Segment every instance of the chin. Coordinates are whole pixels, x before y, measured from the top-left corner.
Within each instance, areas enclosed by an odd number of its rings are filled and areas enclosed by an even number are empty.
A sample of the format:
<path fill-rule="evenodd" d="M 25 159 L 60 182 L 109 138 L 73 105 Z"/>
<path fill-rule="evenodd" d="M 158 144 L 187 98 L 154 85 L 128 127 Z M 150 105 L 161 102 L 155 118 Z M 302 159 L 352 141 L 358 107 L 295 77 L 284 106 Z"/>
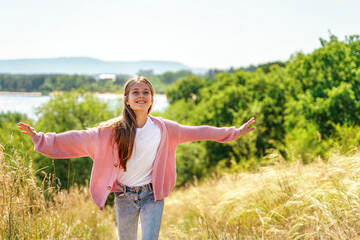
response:
<path fill-rule="evenodd" d="M 133 111 L 146 111 L 147 112 L 148 111 L 150 107 L 147 107 L 143 106 L 145 107 L 140 107 L 132 108 Z"/>

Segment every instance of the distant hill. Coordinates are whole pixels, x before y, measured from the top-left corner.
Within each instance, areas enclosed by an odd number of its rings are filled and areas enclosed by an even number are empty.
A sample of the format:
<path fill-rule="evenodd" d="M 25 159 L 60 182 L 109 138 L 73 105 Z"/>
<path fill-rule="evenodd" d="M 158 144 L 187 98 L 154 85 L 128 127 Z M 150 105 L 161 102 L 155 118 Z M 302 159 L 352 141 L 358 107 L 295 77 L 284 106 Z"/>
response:
<path fill-rule="evenodd" d="M 162 74 L 168 71 L 175 72 L 181 70 L 189 70 L 196 74 L 204 74 L 208 69 L 193 69 L 181 63 L 168 61 L 154 61 L 150 60 L 138 61 L 103 61 L 98 59 L 83 57 L 62 57 L 60 58 L 25 59 L 7 60 L 0 60 L 0 73 L 21 74 L 35 74 L 50 73 L 73 74 L 89 74 L 89 75 L 105 73 L 124 74 L 132 75 L 137 73 L 141 70 L 152 70 L 154 74 Z"/>

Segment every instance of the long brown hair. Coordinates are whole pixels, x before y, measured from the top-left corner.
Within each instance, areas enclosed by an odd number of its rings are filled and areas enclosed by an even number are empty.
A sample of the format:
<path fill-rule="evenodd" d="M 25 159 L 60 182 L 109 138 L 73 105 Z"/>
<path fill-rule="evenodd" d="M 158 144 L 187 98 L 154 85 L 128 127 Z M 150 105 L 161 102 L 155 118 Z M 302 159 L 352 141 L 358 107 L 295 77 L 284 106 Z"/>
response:
<path fill-rule="evenodd" d="M 155 93 L 154 89 L 151 83 L 147 78 L 143 76 L 135 75 L 127 80 L 124 86 L 123 93 L 123 104 L 122 117 L 112 119 L 100 125 L 101 128 L 110 126 L 115 128 L 114 135 L 114 139 L 118 147 L 118 153 L 120 161 L 120 165 L 126 172 L 126 165 L 128 161 L 131 157 L 133 150 L 136 132 L 136 116 L 134 112 L 129 105 L 126 104 L 130 91 L 133 85 L 140 82 L 147 84 L 151 93 L 152 101 Z M 148 115 L 152 109 L 152 104 L 148 110 Z"/>

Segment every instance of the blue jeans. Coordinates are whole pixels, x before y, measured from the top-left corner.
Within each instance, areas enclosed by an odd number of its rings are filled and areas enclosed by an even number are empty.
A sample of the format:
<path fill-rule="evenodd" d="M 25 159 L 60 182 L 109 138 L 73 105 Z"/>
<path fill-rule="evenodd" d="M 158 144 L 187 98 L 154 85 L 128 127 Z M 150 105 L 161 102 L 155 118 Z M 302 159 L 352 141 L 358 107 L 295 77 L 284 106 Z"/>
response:
<path fill-rule="evenodd" d="M 137 238 L 139 215 L 140 215 L 142 234 L 142 240 L 149 240 L 158 239 L 164 203 L 164 200 L 155 201 L 152 186 L 151 184 L 138 187 L 129 187 L 121 185 L 118 182 L 115 189 L 115 207 L 118 230 L 120 240 L 136 240 Z"/>

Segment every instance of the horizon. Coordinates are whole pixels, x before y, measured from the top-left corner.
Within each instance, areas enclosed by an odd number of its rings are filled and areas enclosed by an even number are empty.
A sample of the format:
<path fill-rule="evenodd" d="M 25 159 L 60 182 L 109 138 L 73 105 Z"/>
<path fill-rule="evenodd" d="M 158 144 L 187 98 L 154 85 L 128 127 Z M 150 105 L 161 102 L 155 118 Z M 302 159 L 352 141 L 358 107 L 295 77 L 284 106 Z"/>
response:
<path fill-rule="evenodd" d="M 36 58 L 28 58 L 8 59 L 0 59 L 0 61 L 14 61 L 33 60 L 46 60 L 65 59 L 89 59 L 104 62 L 124 62 L 128 63 L 128 62 L 132 63 L 141 62 L 158 62 L 175 63 L 183 65 L 192 69 L 201 69 L 206 70 L 214 69 L 217 67 L 213 68 L 194 68 L 183 63 L 178 61 L 157 60 L 146 59 L 140 60 L 127 61 L 125 60 L 117 60 L 109 61 L 97 58 L 92 57 L 80 56 L 67 56 L 63 57 L 56 57 Z M 276 62 L 277 60 L 273 61 L 259 63 L 255 65 L 240 66 L 237 68 L 245 68 L 255 66 L 272 62 Z M 219 69 L 229 69 L 234 67 L 235 66 L 230 66 L 227 68 L 216 68 Z M 0 72 L 0 74 L 4 74 L 2 73 Z"/>

